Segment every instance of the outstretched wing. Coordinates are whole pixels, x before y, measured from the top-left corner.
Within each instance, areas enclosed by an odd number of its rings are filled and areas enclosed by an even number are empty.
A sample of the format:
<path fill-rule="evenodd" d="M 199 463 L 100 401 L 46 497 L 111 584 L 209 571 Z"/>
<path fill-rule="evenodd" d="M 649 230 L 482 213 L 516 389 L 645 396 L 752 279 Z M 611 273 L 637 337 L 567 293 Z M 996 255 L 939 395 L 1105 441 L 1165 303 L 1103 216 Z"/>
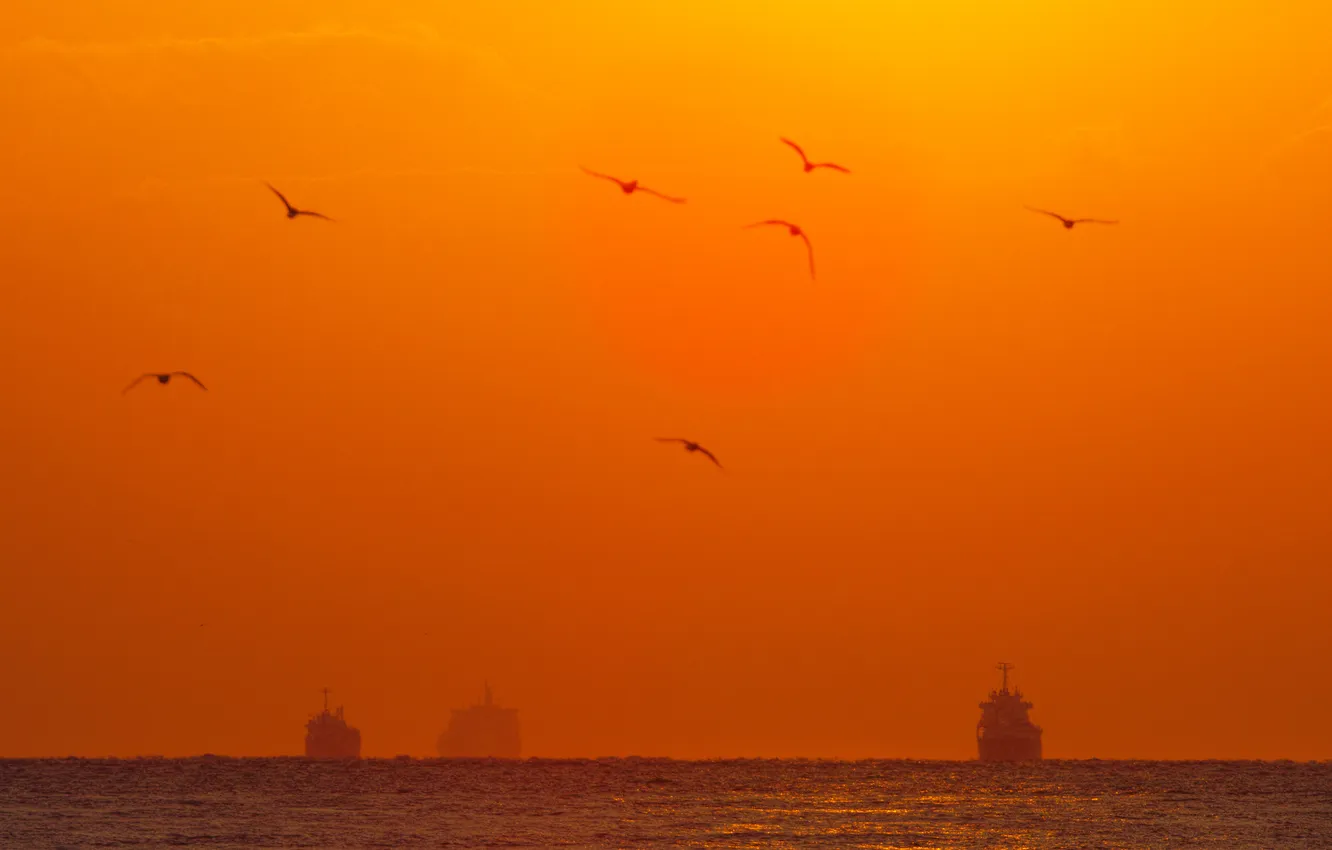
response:
<path fill-rule="evenodd" d="M 715 456 L 708 450 L 699 445 L 696 451 L 698 451 L 706 456 L 719 468 L 723 468 L 722 466 Z"/>
<path fill-rule="evenodd" d="M 1095 223 L 1109 225 L 1119 224 L 1117 220 L 1105 220 L 1089 219 L 1083 218 L 1085 219 L 1077 219 L 1073 220 L 1073 224 L 1082 223 Z"/>
<path fill-rule="evenodd" d="M 1062 216 L 1056 213 L 1042 209 L 1034 208 L 1024 205 L 1026 209 L 1031 211 L 1049 216 L 1063 222 L 1069 221 Z"/>
<path fill-rule="evenodd" d="M 686 199 L 669 196 L 652 189 L 639 185 L 636 190 L 644 192 L 658 197 L 670 202 L 678 204 L 686 203 Z"/>
<path fill-rule="evenodd" d="M 143 380 L 150 377 L 157 377 L 152 373 L 145 373 L 135 379 L 127 386 L 122 390 L 122 394 L 124 394 L 135 387 Z"/>
<path fill-rule="evenodd" d="M 682 438 L 659 438 L 653 438 L 657 441 L 662 442 L 668 442 L 687 443 L 688 441 Z"/>
<path fill-rule="evenodd" d="M 807 156 L 801 147 L 796 143 L 784 137 L 779 137 L 781 141 L 795 150 L 800 156 L 803 162 L 808 162 Z"/>
<path fill-rule="evenodd" d="M 851 173 L 849 169 L 835 163 L 827 162 L 817 163 L 812 166 L 815 168 L 827 168 L 844 173 Z"/>
<path fill-rule="evenodd" d="M 807 249 L 808 260 L 810 275 L 813 280 L 815 277 L 815 272 L 814 257 L 812 245 L 807 235 L 801 232 L 801 237 L 805 242 Z"/>
<path fill-rule="evenodd" d="M 336 221 L 321 213 L 307 210 L 298 210 L 295 214 L 313 217 L 332 222 Z"/>
<path fill-rule="evenodd" d="M 176 371 L 169 374 L 182 376 L 188 378 L 196 384 L 202 389 L 207 390 L 207 387 L 202 382 L 189 372 L 183 371 Z"/>
<path fill-rule="evenodd" d="M 626 183 L 615 177 L 593 171 L 582 166 L 579 168 L 585 173 L 591 176 L 613 182 L 623 187 Z"/>
<path fill-rule="evenodd" d="M 743 227 L 750 228 L 769 225 L 785 226 L 789 228 L 794 226 L 789 222 L 782 220 L 765 220 L 746 225 Z"/>
<path fill-rule="evenodd" d="M 281 201 L 288 210 L 294 209 L 292 206 L 283 194 L 269 183 L 265 183 L 270 189 Z"/>

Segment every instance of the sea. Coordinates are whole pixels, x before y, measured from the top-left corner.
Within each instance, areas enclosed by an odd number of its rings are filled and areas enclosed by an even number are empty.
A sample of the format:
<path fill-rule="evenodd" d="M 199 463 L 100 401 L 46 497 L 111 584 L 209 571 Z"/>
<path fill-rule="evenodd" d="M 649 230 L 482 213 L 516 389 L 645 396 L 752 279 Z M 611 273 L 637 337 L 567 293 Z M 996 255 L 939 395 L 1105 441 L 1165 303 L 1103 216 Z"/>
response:
<path fill-rule="evenodd" d="M 1332 848 L 1332 763 L 1060 761 L 1010 765 L 971 762 L 768 760 L 680 761 L 649 759 L 478 761 L 392 759 L 337 762 L 203 757 L 187 759 L 0 760 L 0 848 L 406 848 L 1025 848 L 1213 848 L 1240 849 Z"/>

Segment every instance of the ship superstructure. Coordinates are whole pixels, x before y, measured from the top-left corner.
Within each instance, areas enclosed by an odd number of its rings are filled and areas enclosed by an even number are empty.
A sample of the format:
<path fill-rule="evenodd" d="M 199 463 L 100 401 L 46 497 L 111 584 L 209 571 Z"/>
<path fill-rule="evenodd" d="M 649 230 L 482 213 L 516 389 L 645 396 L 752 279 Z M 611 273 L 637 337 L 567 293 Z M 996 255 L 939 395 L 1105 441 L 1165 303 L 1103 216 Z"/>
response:
<path fill-rule="evenodd" d="M 346 723 L 343 706 L 339 706 L 335 712 L 330 712 L 328 700 L 329 688 L 323 688 L 324 706 L 322 712 L 314 716 L 306 723 L 305 754 L 307 758 L 326 759 L 354 759 L 360 757 L 361 741 L 360 731 Z"/>
<path fill-rule="evenodd" d="M 988 699 L 979 705 L 983 712 L 976 729 L 979 758 L 982 762 L 1040 760 L 1042 756 L 1042 729 L 1030 720 L 1028 714 L 1034 704 L 1025 700 L 1019 689 L 1009 690 L 1008 675 L 1014 666 L 1002 661 L 997 667 L 1003 675 L 1001 689 L 990 692 Z"/>
<path fill-rule="evenodd" d="M 483 702 L 463 709 L 453 709 L 448 729 L 438 738 L 437 747 L 440 756 L 447 758 L 520 758 L 521 740 L 517 709 L 500 707 L 494 703 L 490 685 L 485 683 Z"/>

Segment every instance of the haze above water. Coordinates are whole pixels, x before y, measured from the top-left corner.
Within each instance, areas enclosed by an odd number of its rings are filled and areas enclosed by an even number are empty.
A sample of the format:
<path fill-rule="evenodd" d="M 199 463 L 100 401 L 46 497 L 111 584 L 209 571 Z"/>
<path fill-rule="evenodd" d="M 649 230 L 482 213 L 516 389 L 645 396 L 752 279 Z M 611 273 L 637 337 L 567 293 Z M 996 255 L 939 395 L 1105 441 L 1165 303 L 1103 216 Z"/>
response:
<path fill-rule="evenodd" d="M 1325 2 L 823 2 L 353 2 L 349 0 L 8 0 L 0 5 L 0 399 L 0 755 L 293 755 L 325 685 L 364 734 L 366 756 L 429 755 L 451 709 L 477 700 L 485 678 L 522 716 L 525 754 L 971 758 L 978 710 L 1000 659 L 1014 662 L 1051 757 L 1317 759 L 1331 757 L 1332 407 L 1329 403 L 1332 198 L 1330 5 Z M 1036 846 L 1053 846 L 1048 805 L 1111 841 L 1133 782 L 1148 782 L 1160 835 L 1230 835 L 1228 847 L 1269 846 L 1245 817 L 1275 798 L 1232 795 L 1218 827 L 1201 781 L 1182 768 L 1065 768 L 976 779 L 956 806 L 953 768 L 835 767 L 807 788 L 778 765 L 706 768 L 661 789 L 615 774 L 582 814 L 576 843 L 635 816 L 646 833 L 740 842 L 708 821 L 713 786 L 740 789 L 735 823 L 779 824 L 792 842 L 863 820 L 954 847 L 981 840 L 994 805 Z M 249 788 L 261 821 L 219 825 L 236 847 L 248 829 L 277 844 L 286 800 L 255 790 L 348 769 L 353 805 L 421 807 L 396 829 L 436 834 L 432 801 L 495 791 L 490 779 L 433 766 L 154 766 L 124 820 L 94 795 L 130 774 L 43 764 L 0 769 L 37 772 L 3 804 L 44 806 L 68 782 L 108 831 L 151 824 L 150 803 Z M 537 811 L 561 809 L 594 766 L 494 768 L 534 801 L 520 828 L 545 837 Z M 1309 768 L 1251 767 L 1257 787 L 1283 789 L 1293 835 L 1310 836 Z M 795 239 L 741 225 L 769 217 L 799 221 L 819 253 L 816 282 Z M 685 206 L 621 192 L 578 171 L 579 164 L 689 198 Z M 781 135 L 853 172 L 805 174 Z M 194 372 L 209 390 L 178 382 L 119 390 L 146 370 Z M 1122 223 L 1067 231 L 1023 204 Z M 264 181 L 338 223 L 286 218 Z M 312 789 L 302 830 L 345 827 Z M 727 469 L 653 440 L 655 435 L 698 439 Z M 856 791 L 855 770 L 898 775 Z"/>

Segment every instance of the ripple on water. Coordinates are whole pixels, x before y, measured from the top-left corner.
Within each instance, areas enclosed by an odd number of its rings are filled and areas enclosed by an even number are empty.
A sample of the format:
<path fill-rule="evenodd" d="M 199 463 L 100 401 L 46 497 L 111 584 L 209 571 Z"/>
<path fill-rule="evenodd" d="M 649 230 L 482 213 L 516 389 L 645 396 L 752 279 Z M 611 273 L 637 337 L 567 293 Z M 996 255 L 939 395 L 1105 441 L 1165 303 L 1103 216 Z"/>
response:
<path fill-rule="evenodd" d="M 1214 848 L 1220 850 L 1332 847 L 1332 763 L 1256 763 L 1048 762 L 1020 767 L 940 762 L 872 761 L 851 762 L 766 760 L 679 762 L 659 759 L 535 760 L 514 763 L 395 759 L 326 764 L 298 759 L 0 760 L 0 848 L 203 846 L 211 848 L 534 847 L 607 848 L 701 847 L 736 848 L 928 847 L 946 850 L 980 848 Z"/>

